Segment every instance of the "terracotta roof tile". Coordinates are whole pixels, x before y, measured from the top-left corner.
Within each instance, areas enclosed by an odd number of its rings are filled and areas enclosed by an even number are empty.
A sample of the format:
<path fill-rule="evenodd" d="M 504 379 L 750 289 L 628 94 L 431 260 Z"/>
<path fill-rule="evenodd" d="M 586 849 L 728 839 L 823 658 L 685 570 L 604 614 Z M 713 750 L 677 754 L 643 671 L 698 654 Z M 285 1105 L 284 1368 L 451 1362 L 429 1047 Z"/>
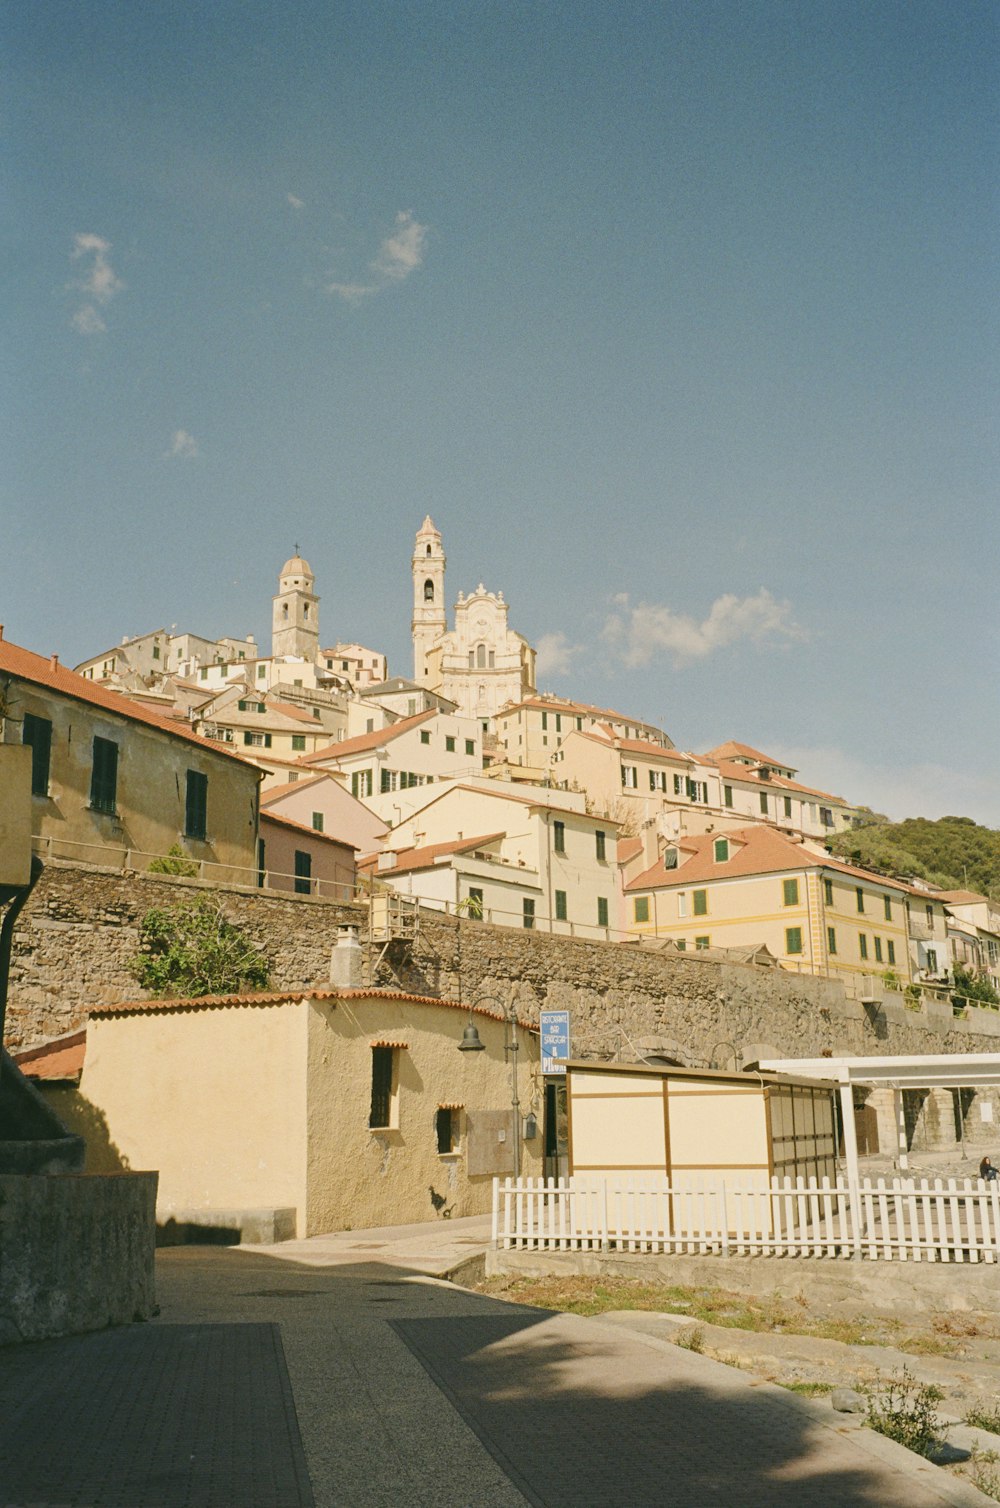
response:
<path fill-rule="evenodd" d="M 482 1016 L 499 1022 L 506 1019 L 504 1013 L 452 999 L 378 988 L 344 988 L 305 987 L 295 990 L 194 997 L 156 998 L 127 1002 L 105 1003 L 88 1008 L 88 1016 L 108 1016 L 157 1013 L 161 1011 L 190 1011 L 237 1007 L 267 1007 L 311 1000 L 330 1001 L 351 1000 L 401 1001 L 437 1006 Z M 518 1027 L 537 1033 L 538 1027 L 518 1016 Z"/>
<path fill-rule="evenodd" d="M 758 826 L 725 832 L 716 832 L 690 837 L 675 845 L 692 856 L 675 869 L 666 870 L 661 860 L 626 885 L 626 890 L 665 888 L 807 868 L 836 871 L 895 890 L 905 891 L 909 888 L 902 883 L 847 864 L 828 855 L 819 855 L 763 824 Z M 714 843 L 718 838 L 728 838 L 735 851 L 726 862 L 715 862 Z"/>
<path fill-rule="evenodd" d="M 81 1029 L 36 1047 L 10 1054 L 26 1078 L 42 1080 L 56 1080 L 79 1079 L 83 1067 L 86 1045 L 86 1028 Z"/>
<path fill-rule="evenodd" d="M 377 748 L 397 738 L 402 734 L 421 725 L 429 719 L 440 715 L 436 709 L 429 709 L 411 717 L 401 720 L 382 729 L 329 745 L 310 754 L 301 756 L 300 763 L 307 764 L 323 760 L 338 759 Z"/>
<path fill-rule="evenodd" d="M 307 835 L 313 838 L 357 851 L 359 847 L 348 840 L 332 834 L 325 833 L 305 824 L 280 814 L 262 809 L 260 813 L 261 823 L 273 823 Z"/>
<path fill-rule="evenodd" d="M 434 867 L 439 859 L 454 854 L 460 854 L 503 838 L 507 835 L 502 831 L 467 839 L 446 841 L 414 848 L 387 851 L 397 853 L 397 863 L 379 870 L 378 862 L 382 852 L 367 856 L 358 863 L 360 868 L 377 877 Z"/>

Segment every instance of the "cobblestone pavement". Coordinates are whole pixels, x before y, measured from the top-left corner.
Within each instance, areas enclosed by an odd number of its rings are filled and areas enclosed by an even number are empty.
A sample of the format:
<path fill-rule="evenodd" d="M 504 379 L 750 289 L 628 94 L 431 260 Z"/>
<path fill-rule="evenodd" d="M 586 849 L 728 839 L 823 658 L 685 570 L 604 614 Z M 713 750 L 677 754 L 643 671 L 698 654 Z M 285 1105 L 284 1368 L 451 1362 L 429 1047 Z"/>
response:
<path fill-rule="evenodd" d="M 151 1325 L 0 1351 L 0 1503 L 23 1508 L 426 1508 L 557 1508 L 653 1504 L 687 1508 L 722 1502 L 735 1508 L 921 1508 L 987 1502 L 982 1496 L 849 1420 L 703 1356 L 596 1321 L 504 1304 L 388 1262 L 391 1240 L 376 1257 L 327 1266 L 241 1248 L 172 1248 L 157 1259 L 161 1317 Z"/>

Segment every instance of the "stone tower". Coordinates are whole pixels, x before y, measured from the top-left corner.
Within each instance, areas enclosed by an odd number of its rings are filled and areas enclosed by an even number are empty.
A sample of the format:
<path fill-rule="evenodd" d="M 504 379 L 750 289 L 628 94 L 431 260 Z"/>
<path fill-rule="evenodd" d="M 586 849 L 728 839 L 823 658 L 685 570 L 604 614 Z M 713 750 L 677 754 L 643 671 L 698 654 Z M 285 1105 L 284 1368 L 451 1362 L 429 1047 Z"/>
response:
<path fill-rule="evenodd" d="M 272 631 L 272 653 L 274 657 L 293 656 L 315 664 L 319 647 L 319 598 L 313 590 L 315 579 L 308 562 L 296 553 L 282 568 L 279 580 L 279 592 L 273 598 Z"/>
<path fill-rule="evenodd" d="M 446 616 L 444 592 L 446 559 L 443 549 L 441 535 L 428 514 L 417 534 L 412 562 L 413 584 L 413 614 L 411 626 L 414 652 L 414 680 L 419 684 L 426 684 L 427 652 L 446 632 Z"/>

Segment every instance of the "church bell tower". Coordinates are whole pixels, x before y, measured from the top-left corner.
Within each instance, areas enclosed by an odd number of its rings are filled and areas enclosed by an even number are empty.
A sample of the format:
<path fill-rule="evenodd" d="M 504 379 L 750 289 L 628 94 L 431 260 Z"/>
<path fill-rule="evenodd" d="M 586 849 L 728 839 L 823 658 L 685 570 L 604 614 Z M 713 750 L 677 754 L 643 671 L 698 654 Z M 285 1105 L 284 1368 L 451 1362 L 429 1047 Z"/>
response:
<path fill-rule="evenodd" d="M 417 684 L 425 684 L 427 668 L 426 656 L 428 651 L 446 631 L 446 615 L 444 595 L 446 558 L 443 549 L 441 535 L 428 514 L 416 536 L 412 565 L 413 581 L 413 615 L 411 625 L 414 653 L 414 679 Z"/>
<path fill-rule="evenodd" d="M 296 553 L 283 566 L 279 580 L 279 592 L 273 597 L 272 628 L 272 657 L 291 656 L 315 663 L 319 648 L 319 597 L 314 593 L 315 578 L 307 561 L 298 554 L 296 546 Z"/>

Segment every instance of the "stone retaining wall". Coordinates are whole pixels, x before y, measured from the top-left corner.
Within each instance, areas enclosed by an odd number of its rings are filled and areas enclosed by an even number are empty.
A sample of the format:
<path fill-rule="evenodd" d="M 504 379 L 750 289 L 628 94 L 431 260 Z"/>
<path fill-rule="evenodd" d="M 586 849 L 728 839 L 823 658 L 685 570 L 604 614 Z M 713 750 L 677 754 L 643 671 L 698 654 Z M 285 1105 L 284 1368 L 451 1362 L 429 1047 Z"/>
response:
<path fill-rule="evenodd" d="M 470 999 L 489 994 L 534 1021 L 542 1008 L 571 1010 L 574 1054 L 634 1060 L 639 1051 L 659 1050 L 692 1066 L 728 1066 L 762 1057 L 1000 1050 L 1000 1014 L 983 1010 L 959 1020 L 945 1004 L 909 1010 L 900 996 L 889 996 L 878 1011 L 846 998 L 840 983 L 812 976 L 700 958 L 667 956 L 628 944 L 607 943 L 502 927 L 425 912 L 412 948 L 395 944 L 382 962 L 375 982 L 436 996 Z M 68 1032 L 85 1021 L 89 1005 L 142 997 L 129 966 L 138 946 L 138 928 L 146 910 L 212 894 L 270 958 L 273 988 L 290 989 L 326 981 L 338 923 L 347 919 L 364 927 L 368 914 L 363 908 L 237 888 L 221 890 L 190 880 L 49 864 L 21 916 L 15 938 L 7 1024 L 8 1048 L 17 1050 Z"/>

